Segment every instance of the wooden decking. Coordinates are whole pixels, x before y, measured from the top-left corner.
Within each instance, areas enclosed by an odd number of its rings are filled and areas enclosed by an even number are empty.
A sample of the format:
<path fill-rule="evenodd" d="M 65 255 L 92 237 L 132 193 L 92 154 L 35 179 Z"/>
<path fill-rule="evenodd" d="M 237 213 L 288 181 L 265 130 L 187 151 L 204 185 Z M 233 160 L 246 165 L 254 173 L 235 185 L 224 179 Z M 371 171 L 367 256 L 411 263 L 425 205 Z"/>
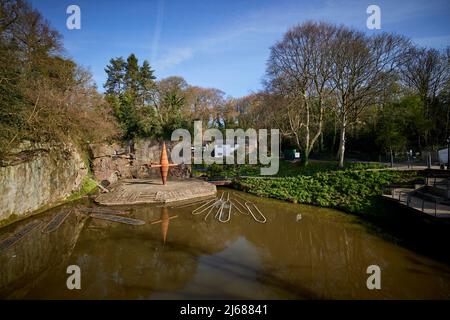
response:
<path fill-rule="evenodd" d="M 195 179 L 191 179 L 169 180 L 166 185 L 162 185 L 161 180 L 143 179 L 129 179 L 120 181 L 111 187 L 110 192 L 99 195 L 94 201 L 102 205 L 128 205 L 154 203 L 165 203 L 199 198 L 212 196 L 216 194 L 216 186 L 207 182 Z"/>

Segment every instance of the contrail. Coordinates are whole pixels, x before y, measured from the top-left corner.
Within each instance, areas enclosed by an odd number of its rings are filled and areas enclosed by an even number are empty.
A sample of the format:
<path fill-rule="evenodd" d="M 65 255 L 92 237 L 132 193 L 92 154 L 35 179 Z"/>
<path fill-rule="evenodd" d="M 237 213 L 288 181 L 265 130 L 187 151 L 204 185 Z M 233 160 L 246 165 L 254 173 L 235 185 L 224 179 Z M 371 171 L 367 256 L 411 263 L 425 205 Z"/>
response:
<path fill-rule="evenodd" d="M 157 10 L 157 15 L 154 33 L 153 36 L 151 57 L 152 61 L 155 61 L 158 53 L 159 43 L 162 26 L 163 22 L 164 8 L 164 0 L 160 0 L 158 1 Z"/>

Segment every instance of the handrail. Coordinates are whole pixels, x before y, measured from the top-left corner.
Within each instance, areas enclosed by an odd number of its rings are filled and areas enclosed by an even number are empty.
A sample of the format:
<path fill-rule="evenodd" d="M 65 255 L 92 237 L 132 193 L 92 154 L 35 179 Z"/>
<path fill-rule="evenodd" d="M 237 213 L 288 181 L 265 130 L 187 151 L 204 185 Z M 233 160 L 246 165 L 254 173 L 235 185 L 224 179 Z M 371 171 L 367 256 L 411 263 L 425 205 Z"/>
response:
<path fill-rule="evenodd" d="M 403 203 L 408 207 L 410 207 L 422 212 L 422 213 L 426 213 L 425 209 L 430 211 L 426 214 L 436 217 L 438 217 L 437 213 L 438 205 L 442 202 L 434 196 L 427 197 L 424 193 L 416 190 L 409 191 L 397 190 L 398 198 L 396 194 L 397 187 L 392 185 L 388 186 L 383 186 L 383 194 L 388 194 L 384 192 L 389 188 L 392 198 L 397 200 L 401 203 Z M 446 183 L 440 183 L 436 181 L 436 177 L 430 177 L 435 179 L 431 181 L 434 186 L 439 185 L 447 185 L 447 193 L 450 188 L 450 179 L 447 179 Z M 406 193 L 406 202 L 402 202 L 402 198 Z M 425 206 L 427 202 L 431 204 L 429 208 Z M 414 204 L 418 205 L 420 207 L 414 207 Z M 434 215 L 433 212 L 433 201 L 434 203 Z M 426 196 L 420 196 L 420 194 L 424 194 Z M 412 201 L 415 197 L 417 200 Z M 417 192 L 417 196 L 415 193 Z"/>

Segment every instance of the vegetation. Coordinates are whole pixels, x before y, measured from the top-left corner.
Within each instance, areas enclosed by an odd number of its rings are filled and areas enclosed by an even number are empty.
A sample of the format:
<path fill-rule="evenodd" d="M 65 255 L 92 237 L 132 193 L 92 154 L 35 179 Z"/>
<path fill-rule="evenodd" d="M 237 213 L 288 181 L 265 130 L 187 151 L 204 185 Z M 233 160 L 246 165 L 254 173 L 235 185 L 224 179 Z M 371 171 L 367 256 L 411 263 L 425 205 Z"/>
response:
<path fill-rule="evenodd" d="M 70 201 L 76 200 L 80 198 L 85 195 L 87 195 L 93 193 L 98 189 L 97 184 L 95 180 L 89 175 L 84 178 L 80 187 L 78 191 L 73 192 L 68 198 L 67 200 Z"/>
<path fill-rule="evenodd" d="M 105 94 L 99 94 L 88 71 L 63 55 L 62 38 L 30 4 L 22 0 L 0 0 L 0 153 L 4 154 L 22 140 L 72 140 L 81 143 L 117 138 L 130 139 L 138 137 L 169 138 L 173 129 L 182 128 L 192 130 L 193 120 L 202 120 L 205 127 L 225 128 L 280 128 L 283 149 L 295 147 L 301 152 L 302 163 L 306 166 L 310 157 L 335 154 L 339 165 L 343 168 L 345 154 L 378 161 L 380 155 L 401 154 L 410 149 L 417 151 L 435 150 L 443 146 L 450 132 L 450 49 L 440 51 L 430 48 L 419 48 L 404 36 L 378 32 L 370 36 L 351 28 L 322 22 L 307 22 L 293 27 L 271 47 L 263 90 L 240 98 L 225 97 L 223 92 L 214 88 L 203 88 L 190 85 L 182 78 L 175 76 L 157 80 L 147 59 L 140 63 L 136 56 L 112 58 L 106 68 Z"/>
<path fill-rule="evenodd" d="M 316 151 L 322 151 L 327 148 L 330 152 L 336 151 L 340 167 L 344 166 L 344 155 L 347 146 L 372 154 L 403 152 L 410 149 L 417 151 L 430 150 L 444 144 L 449 131 L 450 49 L 440 52 L 434 49 L 418 48 L 403 36 L 386 33 L 378 33 L 371 36 L 350 28 L 323 23 L 309 22 L 291 28 L 271 49 L 271 55 L 268 63 L 265 93 L 254 97 L 260 101 L 253 112 L 262 114 L 266 125 L 280 128 L 286 143 L 290 143 L 302 151 L 302 160 L 307 163 L 309 155 L 317 144 Z M 273 106 L 266 113 L 261 110 Z"/>
<path fill-rule="evenodd" d="M 410 183 L 419 177 L 416 171 L 401 171 L 385 170 L 386 165 L 377 163 L 345 162 L 345 169 L 339 169 L 337 161 L 311 161 L 307 167 L 300 164 L 281 160 L 279 173 L 274 177 L 268 177 L 260 176 L 260 167 L 248 165 L 220 165 L 216 164 L 197 166 L 193 169 L 194 175 L 206 175 L 211 178 L 225 177 L 232 178 L 234 187 L 259 196 L 274 198 L 287 201 L 335 208 L 356 214 L 379 214 L 379 202 L 376 198 L 382 194 L 382 187 L 393 183 L 398 184 Z"/>
<path fill-rule="evenodd" d="M 348 149 L 354 155 L 376 160 L 382 154 L 389 155 L 401 154 L 411 149 L 417 151 L 435 150 L 444 144 L 449 133 L 450 109 L 450 50 L 442 51 L 419 48 L 402 36 L 385 33 L 369 36 L 350 28 L 324 23 L 308 22 L 291 28 L 272 48 L 267 68 L 264 90 L 238 99 L 226 98 L 220 90 L 189 86 L 181 77 L 171 77 L 154 82 L 153 73 L 149 68 L 145 73 L 151 76 L 147 89 L 140 89 L 139 82 L 129 88 L 133 81 L 128 80 L 130 74 L 141 80 L 137 59 L 131 54 L 126 63 L 123 58 L 113 59 L 107 69 L 108 81 L 105 85 L 117 118 L 125 131 L 125 137 L 137 136 L 169 137 L 172 130 L 178 127 L 192 129 L 193 120 L 203 120 L 204 125 L 222 130 L 226 128 L 275 128 L 281 130 L 283 147 L 296 147 L 301 153 L 301 160 L 304 165 L 308 164 L 310 154 L 337 153 L 338 166 L 344 167 L 344 156 Z M 149 99 L 123 98 L 130 96 L 129 92 L 140 92 Z M 127 66 L 132 62 L 134 67 Z"/>
<path fill-rule="evenodd" d="M 70 141 L 83 143 L 87 141 L 102 140 L 115 136 L 118 132 L 109 111 L 96 89 L 89 72 L 79 66 L 72 60 L 64 57 L 60 34 L 51 28 L 45 19 L 25 1 L 10 1 L 0 0 L 0 155 L 4 154 L 23 140 L 37 141 L 50 140 Z"/>
<path fill-rule="evenodd" d="M 300 175 L 293 177 L 286 177 L 273 179 L 261 178 L 249 178 L 239 179 L 236 183 L 236 187 L 243 190 L 257 195 L 295 202 L 317 205 L 327 207 L 337 208 L 351 213 L 368 214 L 376 214 L 377 203 L 376 197 L 381 195 L 382 191 L 382 187 L 392 183 L 404 183 L 413 180 L 417 177 L 417 173 L 409 171 L 399 171 L 385 170 L 377 171 L 355 170 L 342 170 L 338 171 L 318 172 L 311 175 Z"/>
<path fill-rule="evenodd" d="M 337 152 L 338 162 L 311 162 L 307 167 L 281 162 L 278 179 L 241 179 L 238 184 L 252 193 L 294 201 L 336 207 L 352 212 L 369 210 L 372 197 L 380 193 L 380 186 L 405 178 L 409 174 L 386 171 L 374 172 L 357 171 L 377 165 L 344 163 L 345 147 L 363 152 L 392 154 L 410 149 L 423 150 L 440 146 L 449 133 L 450 109 L 449 99 L 450 93 L 449 49 L 443 52 L 416 47 L 405 37 L 385 33 L 369 36 L 350 28 L 324 23 L 309 22 L 293 27 L 272 47 L 268 63 L 264 90 L 239 99 L 225 98 L 221 90 L 191 86 L 180 76 L 157 80 L 147 59 L 141 65 L 135 54 L 111 59 L 106 71 L 105 96 L 98 93 L 89 73 L 62 54 L 61 36 L 49 26 L 47 21 L 25 1 L 0 1 L 0 153 L 4 154 L 22 140 L 74 140 L 81 143 L 121 136 L 126 139 L 138 137 L 169 138 L 172 131 L 178 128 L 192 129 L 193 120 L 203 120 L 204 126 L 220 128 L 277 128 L 281 130 L 284 147 L 295 146 L 302 152 L 302 164 L 307 165 L 311 153 Z M 211 176 L 259 176 L 259 166 L 241 165 L 214 165 L 193 170 Z M 93 185 L 86 180 L 81 192 L 88 192 Z M 336 164 L 347 169 L 336 172 Z"/>
<path fill-rule="evenodd" d="M 203 120 L 204 126 L 222 129 L 228 128 L 278 128 L 282 135 L 282 148 L 296 147 L 301 153 L 302 164 L 307 165 L 311 154 L 318 156 L 335 153 L 340 167 L 344 167 L 345 154 L 349 152 L 356 157 L 379 161 L 379 155 L 400 155 L 411 149 L 417 152 L 435 150 L 444 145 L 450 130 L 450 49 L 443 51 L 416 47 L 407 37 L 382 32 L 371 37 L 351 28 L 325 23 L 308 22 L 293 27 L 272 47 L 267 67 L 264 90 L 238 99 L 227 97 L 218 89 L 208 89 L 190 86 L 181 77 L 170 77 L 156 82 L 147 61 L 140 68 L 133 53 L 126 61 L 122 58 L 112 59 L 106 70 L 108 77 L 106 85 L 108 99 L 125 133 L 125 137 L 144 136 L 168 138 L 172 130 L 179 127 L 191 129 L 193 120 Z M 139 83 L 142 79 L 148 82 L 147 87 Z M 139 75 L 141 69 L 149 78 Z"/>
<path fill-rule="evenodd" d="M 208 165 L 202 164 L 204 165 L 194 165 L 193 170 L 193 174 L 197 176 L 206 175 L 211 178 L 224 177 L 233 178 L 245 176 L 260 176 L 260 165 L 222 165 L 216 164 Z M 340 170 L 337 161 L 318 161 L 312 160 L 307 167 L 298 162 L 294 163 L 286 161 L 280 161 L 279 172 L 274 176 L 279 177 L 290 177 L 300 175 L 305 175 L 309 176 L 319 172 L 324 172 Z M 348 170 L 356 170 L 379 169 L 385 168 L 387 165 L 376 163 L 350 162 L 346 162 L 344 167 Z"/>
<path fill-rule="evenodd" d="M 108 78 L 104 86 L 106 90 L 106 99 L 111 107 L 118 122 L 123 131 L 124 138 L 129 139 L 140 137 L 146 137 L 170 139 L 173 131 L 179 128 L 193 129 L 193 120 L 204 120 L 204 123 L 221 128 L 229 128 L 233 120 L 230 114 L 234 111 L 229 109 L 232 100 L 223 98 L 224 93 L 216 89 L 209 89 L 191 86 L 182 78 L 175 76 L 156 81 L 149 63 L 146 59 L 140 67 L 134 54 L 130 54 L 126 61 L 122 57 L 111 59 L 109 64 L 105 70 Z"/>

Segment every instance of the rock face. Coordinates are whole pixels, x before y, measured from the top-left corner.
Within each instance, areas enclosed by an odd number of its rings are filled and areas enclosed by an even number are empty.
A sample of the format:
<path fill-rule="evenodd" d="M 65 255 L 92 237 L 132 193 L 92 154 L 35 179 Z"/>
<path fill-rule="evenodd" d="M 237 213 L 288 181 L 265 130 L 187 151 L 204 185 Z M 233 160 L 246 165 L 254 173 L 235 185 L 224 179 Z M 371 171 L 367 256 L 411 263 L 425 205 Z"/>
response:
<path fill-rule="evenodd" d="M 79 189 L 85 176 L 89 173 L 80 154 L 74 146 L 65 144 L 54 144 L 50 143 L 40 144 L 32 144 L 28 142 L 24 142 L 5 159 L 0 162 L 0 225 L 24 218 L 33 212 L 44 207 L 49 207 L 63 200 L 74 191 Z"/>
<path fill-rule="evenodd" d="M 105 185 L 116 182 L 120 179 L 143 178 L 149 178 L 156 179 L 160 177 L 159 168 L 150 168 L 148 164 L 160 162 L 162 144 L 157 141 L 148 139 L 144 139 L 136 142 L 131 142 L 125 145 L 113 144 L 94 144 L 90 145 L 92 161 L 92 168 L 95 179 Z M 190 177 L 191 173 L 190 165 L 183 165 L 181 166 L 171 167 L 169 173 L 169 177 L 186 178 Z M 170 151 L 173 145 L 172 141 L 166 141 L 168 152 L 170 162 Z"/>

